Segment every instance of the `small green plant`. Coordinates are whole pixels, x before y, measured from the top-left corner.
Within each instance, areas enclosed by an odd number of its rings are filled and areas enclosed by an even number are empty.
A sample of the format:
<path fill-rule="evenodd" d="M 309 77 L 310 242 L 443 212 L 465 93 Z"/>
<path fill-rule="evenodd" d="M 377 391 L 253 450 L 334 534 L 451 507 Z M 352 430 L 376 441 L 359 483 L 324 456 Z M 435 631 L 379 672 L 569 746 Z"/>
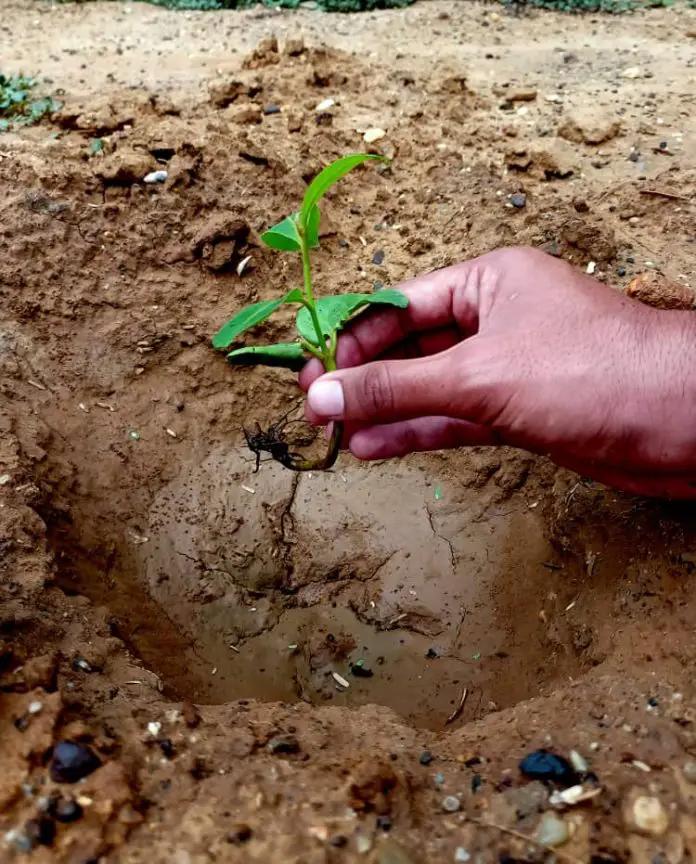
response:
<path fill-rule="evenodd" d="M 275 250 L 299 254 L 302 264 L 303 288 L 295 287 L 282 297 L 255 303 L 242 309 L 220 329 L 213 339 L 213 347 L 228 350 L 242 333 L 260 324 L 283 305 L 294 304 L 300 307 L 295 320 L 298 339 L 294 342 L 236 348 L 227 354 L 228 362 L 235 364 L 260 364 L 299 369 L 310 356 L 318 357 L 327 372 L 336 369 L 337 334 L 347 321 L 370 305 L 382 304 L 404 308 L 408 303 L 407 297 L 397 290 L 382 290 L 373 294 L 354 293 L 314 297 L 310 253 L 319 246 L 320 201 L 330 187 L 354 168 L 370 160 L 389 162 L 383 156 L 360 153 L 343 157 L 324 168 L 314 179 L 307 189 L 300 209 L 264 233 L 261 238 L 265 245 Z M 342 423 L 335 423 L 326 455 L 318 459 L 305 458 L 301 454 L 291 452 L 283 433 L 284 422 L 272 425 L 267 432 L 245 433 L 249 447 L 258 457 L 261 451 L 267 452 L 277 461 L 294 471 L 329 470 L 336 461 L 343 432 Z"/>
<path fill-rule="evenodd" d="M 39 122 L 46 115 L 58 109 L 62 106 L 50 97 L 34 98 L 32 92 L 37 83 L 34 79 L 20 75 L 7 76 L 0 72 L 0 131 L 6 131 L 11 128 L 24 125 L 32 125 Z"/>

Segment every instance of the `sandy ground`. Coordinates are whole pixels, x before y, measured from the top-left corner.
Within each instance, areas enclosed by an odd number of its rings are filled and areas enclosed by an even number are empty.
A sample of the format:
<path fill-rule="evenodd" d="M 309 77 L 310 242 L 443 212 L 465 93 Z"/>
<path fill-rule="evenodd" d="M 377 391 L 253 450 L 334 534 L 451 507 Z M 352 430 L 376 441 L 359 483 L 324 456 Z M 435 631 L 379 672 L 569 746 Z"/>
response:
<path fill-rule="evenodd" d="M 356 171 L 330 196 L 316 279 L 319 290 L 369 290 L 504 245 L 524 242 L 565 257 L 624 292 L 639 274 L 651 274 L 640 299 L 683 307 L 694 305 L 696 230 L 696 12 L 678 8 L 625 17 L 512 16 L 490 5 L 434 0 L 404 10 L 346 17 L 303 12 L 174 13 L 135 3 L 60 5 L 5 0 L 1 22 L 3 71 L 33 72 L 65 105 L 49 122 L 0 137 L 0 585 L 2 604 L 0 795 L 3 860 L 104 861 L 426 862 L 524 860 L 682 862 L 696 856 L 693 667 L 696 541 L 693 509 L 623 497 L 522 453 L 475 450 L 362 466 L 343 456 L 333 473 L 297 476 L 270 462 L 255 471 L 241 428 L 277 421 L 300 397 L 287 372 L 233 369 L 209 346 L 212 333 L 243 304 L 273 296 L 298 279 L 293 262 L 259 245 L 258 233 L 296 207 L 307 180 L 332 158 L 362 147 L 365 128 L 386 130 L 375 149 L 395 158 L 389 172 Z M 539 746 L 588 761 L 587 801 L 553 810 L 548 787 L 520 775 L 518 760 Z M 64 740 L 89 748 L 102 765 L 77 783 L 56 769 Z M 259 335 L 287 337 L 291 319 L 280 313 Z M 156 168 L 169 172 L 163 186 L 141 182 Z"/>

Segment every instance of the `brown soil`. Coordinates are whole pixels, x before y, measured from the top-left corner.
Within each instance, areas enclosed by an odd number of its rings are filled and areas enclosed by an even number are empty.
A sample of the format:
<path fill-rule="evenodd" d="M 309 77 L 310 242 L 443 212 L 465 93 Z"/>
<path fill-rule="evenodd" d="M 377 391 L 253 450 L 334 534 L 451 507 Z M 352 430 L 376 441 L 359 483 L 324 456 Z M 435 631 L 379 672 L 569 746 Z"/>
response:
<path fill-rule="evenodd" d="M 28 828 L 58 787 L 47 775 L 52 745 L 61 738 L 89 743 L 103 766 L 63 795 L 78 794 L 85 814 L 31 853 L 35 861 L 322 862 L 493 862 L 501 855 L 540 861 L 547 852 L 530 841 L 549 798 L 543 786 L 524 783 L 516 763 L 536 746 L 584 754 L 602 784 L 602 794 L 564 814 L 571 838 L 558 853 L 568 860 L 686 861 L 696 857 L 696 785 L 693 687 L 696 538 L 693 507 L 660 505 L 618 495 L 521 453 L 484 450 L 423 456 L 365 467 L 344 456 L 331 474 L 294 475 L 272 462 L 255 472 L 241 426 L 276 421 L 300 396 L 289 372 L 233 371 L 209 345 L 216 328 L 243 304 L 275 295 L 298 278 L 293 261 L 259 246 L 258 232 L 296 206 L 306 182 L 330 159 L 363 146 L 360 131 L 378 125 L 388 133 L 376 146 L 396 159 L 390 172 L 356 171 L 330 197 L 316 280 L 324 290 L 366 290 L 513 242 L 542 246 L 626 291 L 634 276 L 650 271 L 631 291 L 651 302 L 688 306 L 696 279 L 696 133 L 694 56 L 696 11 L 656 10 L 625 18 L 508 15 L 489 6 L 435 0 L 400 11 L 345 17 L 310 13 L 174 13 L 139 4 L 45 5 L 27 0 L 4 0 L 2 70 L 39 73 L 66 103 L 53 121 L 0 139 L 0 521 L 1 627 L 0 860 L 22 857 Z M 661 800 L 667 823 L 640 831 L 629 816 L 637 792 Z M 287 336 L 291 319 L 278 314 L 264 335 Z M 141 178 L 160 167 L 169 171 L 165 185 L 144 185 Z M 460 812 L 442 812 L 447 794 L 461 796 Z M 317 116 L 316 105 L 330 96 L 338 104 Z M 526 208 L 511 207 L 510 194 L 524 192 Z M 372 677 L 350 674 L 359 659 Z M 463 711 L 447 725 L 466 690 Z"/>

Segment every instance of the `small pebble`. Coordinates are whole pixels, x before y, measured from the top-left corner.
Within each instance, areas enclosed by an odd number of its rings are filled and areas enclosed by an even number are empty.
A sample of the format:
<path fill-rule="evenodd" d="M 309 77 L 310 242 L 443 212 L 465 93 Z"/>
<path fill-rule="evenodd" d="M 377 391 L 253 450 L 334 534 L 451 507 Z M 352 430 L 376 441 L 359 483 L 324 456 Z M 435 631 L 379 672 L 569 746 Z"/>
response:
<path fill-rule="evenodd" d="M 175 751 L 172 741 L 168 738 L 165 738 L 158 741 L 159 746 L 163 754 L 168 758 L 170 758 L 174 755 Z"/>
<path fill-rule="evenodd" d="M 98 666 L 91 663 L 82 657 L 76 657 L 73 661 L 71 665 L 75 671 L 81 671 L 89 674 L 94 673 L 98 673 L 102 671 L 101 667 Z"/>
<path fill-rule="evenodd" d="M 385 257 L 385 252 L 382 250 L 377 250 L 373 255 L 372 259 L 372 263 L 379 266 L 383 264 Z"/>
<path fill-rule="evenodd" d="M 300 746 L 298 741 L 293 735 L 282 735 L 272 738 L 267 745 L 267 749 L 274 754 L 294 754 L 300 752 Z"/>
<path fill-rule="evenodd" d="M 467 849 L 463 847 L 457 847 L 454 858 L 455 862 L 460 862 L 460 864 L 467 864 L 465 863 L 471 860 L 471 856 Z"/>
<path fill-rule="evenodd" d="M 437 772 L 434 777 L 434 782 L 436 786 L 443 786 L 445 782 L 445 776 L 443 772 Z"/>
<path fill-rule="evenodd" d="M 433 756 L 430 752 L 426 750 L 421 754 L 420 759 L 420 764 L 426 766 L 431 764 L 433 760 Z"/>
<path fill-rule="evenodd" d="M 521 773 L 530 779 L 545 781 L 551 781 L 567 787 L 576 784 L 578 779 L 577 774 L 568 760 L 563 757 L 543 749 L 540 749 L 529 754 L 520 762 L 519 767 Z"/>
<path fill-rule="evenodd" d="M 50 772 L 51 779 L 57 783 L 75 783 L 92 773 L 101 765 L 100 760 L 88 746 L 69 741 L 59 741 L 54 748 Z"/>
<path fill-rule="evenodd" d="M 52 801 L 49 810 L 50 814 L 59 822 L 64 823 L 71 823 L 80 819 L 84 813 L 83 809 L 76 801 L 71 798 L 60 798 Z"/>
<path fill-rule="evenodd" d="M 442 802 L 442 809 L 446 812 L 451 812 L 449 813 L 457 812 L 460 808 L 460 803 L 459 798 L 453 795 L 449 795 L 444 798 Z"/>
<path fill-rule="evenodd" d="M 650 796 L 638 796 L 635 800 L 631 809 L 631 819 L 634 825 L 639 831 L 652 836 L 661 836 L 666 832 L 669 826 L 669 817 L 664 807 L 658 798 Z"/>
<path fill-rule="evenodd" d="M 327 98 L 319 103 L 314 110 L 318 113 L 323 113 L 327 111 L 336 105 L 336 101 L 331 98 Z"/>
<path fill-rule="evenodd" d="M 387 832 L 391 830 L 392 826 L 392 821 L 390 817 L 386 815 L 381 815 L 377 817 L 376 823 L 376 827 L 380 830 Z"/>
<path fill-rule="evenodd" d="M 576 771 L 580 774 L 586 774 L 589 770 L 589 766 L 587 762 L 577 750 L 571 750 L 569 754 L 571 764 Z"/>
<path fill-rule="evenodd" d="M 474 774 L 471 781 L 471 789 L 473 794 L 476 794 L 481 787 L 483 782 L 481 776 L 478 774 Z"/>
<path fill-rule="evenodd" d="M 683 768 L 683 772 L 684 776 L 688 781 L 692 783 L 696 783 L 696 761 L 689 760 L 684 763 Z"/>
<path fill-rule="evenodd" d="M 626 274 L 626 268 L 622 267 L 619 267 L 616 272 L 619 277 L 624 277 Z"/>
<path fill-rule="evenodd" d="M 32 844 L 36 844 L 44 846 L 51 846 L 55 838 L 56 828 L 54 821 L 46 816 L 30 820 L 25 824 L 24 829 L 25 834 Z"/>
<path fill-rule="evenodd" d="M 564 820 L 552 813 L 545 813 L 542 818 L 537 829 L 536 838 L 540 844 L 547 846 L 555 847 L 563 845 L 569 838 L 569 832 L 568 827 Z"/>
<path fill-rule="evenodd" d="M 19 851 L 29 853 L 33 847 L 33 840 L 23 832 L 15 829 L 13 829 L 5 833 L 4 839 L 7 844 L 12 846 Z"/>
<path fill-rule="evenodd" d="M 281 108 L 276 104 L 270 104 L 265 106 L 263 110 L 263 114 L 268 116 L 269 115 L 273 115 L 281 113 Z"/>
<path fill-rule="evenodd" d="M 373 843 L 373 838 L 371 834 L 366 832 L 364 829 L 358 829 L 354 837 L 355 846 L 356 852 L 360 855 L 365 855 L 371 850 Z"/>
<path fill-rule="evenodd" d="M 338 835 L 331 838 L 330 843 L 332 847 L 338 848 L 342 848 L 346 846 L 348 841 L 346 837 L 342 835 Z"/>
<path fill-rule="evenodd" d="M 168 172 L 165 170 L 159 170 L 149 173 L 143 178 L 143 182 L 147 184 L 160 184 L 165 183 L 168 177 Z"/>
<path fill-rule="evenodd" d="M 526 195 L 518 192 L 510 196 L 510 203 L 513 207 L 517 209 L 523 209 L 526 205 Z"/>
<path fill-rule="evenodd" d="M 367 130 L 363 135 L 363 139 L 367 144 L 371 144 L 385 137 L 386 133 L 383 129 L 376 127 Z"/>
<path fill-rule="evenodd" d="M 242 844 L 248 842 L 252 836 L 252 829 L 246 824 L 241 823 L 234 826 L 228 833 L 227 838 L 227 842 L 233 844 Z"/>
<path fill-rule="evenodd" d="M 40 713 L 43 709 L 43 703 L 39 701 L 33 701 L 29 703 L 27 710 L 30 715 L 34 715 Z"/>

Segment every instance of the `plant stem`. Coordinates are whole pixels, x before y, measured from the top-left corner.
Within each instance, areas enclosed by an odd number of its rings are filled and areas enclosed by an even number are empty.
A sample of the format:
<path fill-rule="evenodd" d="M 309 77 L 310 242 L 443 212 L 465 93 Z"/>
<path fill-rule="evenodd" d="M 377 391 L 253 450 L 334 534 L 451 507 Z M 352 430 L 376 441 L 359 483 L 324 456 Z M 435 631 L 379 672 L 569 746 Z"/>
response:
<path fill-rule="evenodd" d="M 327 373 L 337 369 L 335 357 L 336 351 L 336 339 L 334 334 L 327 346 L 316 309 L 312 289 L 310 251 L 306 243 L 304 236 L 301 232 L 303 273 L 305 298 L 305 307 L 309 310 L 314 326 L 318 342 L 318 350 L 310 349 L 311 352 L 320 358 Z M 317 470 L 328 470 L 334 466 L 339 453 L 344 429 L 343 422 L 335 422 L 332 431 L 327 450 L 324 456 L 316 459 L 305 459 L 296 454 L 289 454 L 281 461 L 284 466 L 298 472 Z"/>
<path fill-rule="evenodd" d="M 325 346 L 325 339 L 317 313 L 313 295 L 312 286 L 310 254 L 304 235 L 302 235 L 302 252 L 303 276 L 306 305 L 309 310 L 317 336 L 318 344 L 321 348 L 324 359 L 327 360 L 327 354 Z"/>

